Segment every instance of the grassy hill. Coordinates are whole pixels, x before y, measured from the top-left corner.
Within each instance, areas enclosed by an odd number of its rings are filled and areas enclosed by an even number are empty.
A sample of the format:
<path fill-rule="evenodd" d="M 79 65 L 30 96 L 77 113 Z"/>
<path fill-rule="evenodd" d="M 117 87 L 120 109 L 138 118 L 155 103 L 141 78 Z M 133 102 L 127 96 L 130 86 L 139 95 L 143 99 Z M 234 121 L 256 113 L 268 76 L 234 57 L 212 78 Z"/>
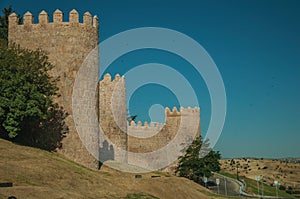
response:
<path fill-rule="evenodd" d="M 136 179 L 134 174 L 120 172 L 103 166 L 100 171 L 89 169 L 66 159 L 61 155 L 29 147 L 22 146 L 0 139 L 0 182 L 13 182 L 13 187 L 4 188 L 0 188 L 0 199 L 13 195 L 19 199 L 38 198 L 50 199 L 57 198 L 135 198 L 210 198 L 214 196 L 204 188 L 197 184 L 184 178 L 180 178 L 159 173 L 153 173 L 143 174 L 141 179 Z M 151 175 L 159 175 L 162 177 L 152 178 Z"/>

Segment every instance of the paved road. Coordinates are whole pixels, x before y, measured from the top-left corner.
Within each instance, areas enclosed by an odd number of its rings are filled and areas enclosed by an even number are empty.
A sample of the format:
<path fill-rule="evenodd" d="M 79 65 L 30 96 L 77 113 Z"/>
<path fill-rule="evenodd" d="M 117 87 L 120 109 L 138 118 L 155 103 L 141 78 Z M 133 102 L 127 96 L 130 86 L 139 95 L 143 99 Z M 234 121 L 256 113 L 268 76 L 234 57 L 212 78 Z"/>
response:
<path fill-rule="evenodd" d="M 227 178 L 225 179 L 224 177 L 217 174 L 213 174 L 215 175 L 208 179 L 208 183 L 207 184 L 210 190 L 211 190 L 216 193 L 220 192 L 219 193 L 219 194 L 231 196 L 239 196 L 240 192 L 240 185 L 235 181 L 229 178 Z M 218 187 L 216 184 L 216 178 L 219 178 L 220 180 L 219 189 L 218 191 Z M 225 188 L 226 186 L 227 190 Z M 227 191 L 227 195 L 226 193 Z"/>

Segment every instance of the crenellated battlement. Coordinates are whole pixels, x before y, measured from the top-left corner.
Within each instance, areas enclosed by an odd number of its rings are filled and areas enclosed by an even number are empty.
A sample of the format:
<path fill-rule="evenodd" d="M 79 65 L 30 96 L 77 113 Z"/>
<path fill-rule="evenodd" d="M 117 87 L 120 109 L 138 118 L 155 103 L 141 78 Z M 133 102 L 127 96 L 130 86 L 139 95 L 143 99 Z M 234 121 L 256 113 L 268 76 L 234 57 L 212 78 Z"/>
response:
<path fill-rule="evenodd" d="M 190 107 L 186 108 L 180 107 L 180 111 L 178 111 L 176 107 L 173 107 L 172 110 L 172 112 L 169 107 L 166 107 L 165 110 L 165 116 L 168 117 L 173 117 L 185 115 L 190 114 L 200 114 L 200 108 L 198 107 L 192 108 Z"/>
<path fill-rule="evenodd" d="M 120 81 L 125 81 L 125 77 L 123 75 L 122 77 L 118 74 L 115 75 L 114 79 L 112 79 L 111 75 L 108 73 L 106 73 L 103 78 L 104 79 L 100 80 L 100 84 L 104 83 L 105 84 L 111 84 L 116 83 Z"/>
<path fill-rule="evenodd" d="M 157 140 L 156 139 L 160 140 L 169 139 L 175 135 L 181 125 L 183 128 L 187 128 L 191 124 L 187 121 L 191 121 L 195 118 L 199 118 L 200 114 L 200 109 L 196 107 L 194 108 L 189 107 L 187 108 L 180 107 L 180 111 L 178 111 L 176 107 L 173 107 L 171 112 L 169 107 L 165 107 L 165 123 L 153 122 L 149 125 L 147 121 L 143 122 L 139 121 L 136 124 L 133 120 L 127 127 L 128 133 L 131 137 L 130 138 L 131 142 L 129 147 L 134 146 L 140 141 L 138 138 L 148 138 L 155 136 L 151 139 Z M 143 146 L 146 147 L 150 147 L 147 150 L 150 150 L 151 147 L 156 145 L 155 145 Z M 133 138 L 133 137 L 137 137 L 137 138 Z M 154 140 L 150 141 L 150 143 Z M 153 142 L 154 143 L 157 141 Z"/>
<path fill-rule="evenodd" d="M 186 108 L 180 107 L 180 111 L 178 111 L 176 107 L 173 107 L 171 112 L 169 107 L 167 107 L 165 108 L 165 112 L 166 120 L 169 116 L 170 117 L 193 115 L 199 115 L 200 113 L 200 108 L 197 107 L 193 108 L 190 107 Z M 149 130 L 153 129 L 155 130 L 160 129 L 166 124 L 164 123 L 154 122 L 150 122 L 150 126 L 149 123 L 146 121 L 144 121 L 144 124 L 142 121 L 138 121 L 136 124 L 134 121 L 131 121 L 131 123 L 127 125 L 129 129 L 133 129 L 138 130 L 136 129 L 145 130 L 149 129 Z"/>
<path fill-rule="evenodd" d="M 200 109 L 196 107 L 195 109 L 190 107 L 186 108 L 180 107 L 179 111 L 175 106 L 171 111 L 169 107 L 165 107 L 165 123 L 159 123 L 151 122 L 150 125 L 146 122 L 142 123 L 141 121 L 136 122 L 131 122 L 129 126 L 129 123 L 127 128 L 128 140 L 128 151 L 136 153 L 147 153 L 154 152 L 161 149 L 172 142 L 177 136 L 183 136 L 182 140 L 187 140 L 191 138 L 190 136 L 184 137 L 186 132 L 191 132 L 200 134 Z M 135 157 L 129 155 L 128 158 L 129 163 L 136 161 Z"/>
<path fill-rule="evenodd" d="M 141 121 L 139 121 L 136 123 L 133 121 L 131 121 L 130 126 L 129 124 L 128 128 L 133 129 L 149 130 L 153 129 L 154 130 L 161 129 L 164 125 L 163 123 L 155 122 L 150 122 L 150 126 L 146 120 L 143 124 Z"/>
<path fill-rule="evenodd" d="M 57 9 L 53 14 L 53 22 L 49 22 L 49 14 L 45 11 L 44 10 L 39 13 L 38 18 L 38 23 L 34 25 L 34 16 L 29 11 L 24 14 L 23 17 L 23 24 L 18 25 L 18 16 L 14 13 L 12 13 L 9 17 L 9 28 L 11 28 L 23 26 L 27 28 L 31 26 L 40 26 L 55 25 L 74 26 L 94 27 L 94 28 L 98 29 L 99 21 L 97 16 L 95 14 L 94 18 L 89 12 L 85 12 L 83 16 L 83 23 L 79 23 L 79 16 L 78 12 L 74 9 L 69 12 L 69 21 L 64 22 L 63 17 L 64 16 L 63 12 Z"/>
<path fill-rule="evenodd" d="M 162 132 L 161 131 L 165 125 L 166 124 L 164 124 L 157 122 L 151 122 L 150 125 L 146 121 L 143 123 L 140 121 L 137 122 L 137 125 L 133 120 L 127 127 L 127 132 L 129 136 L 131 139 L 142 138 L 148 138 L 154 136 L 160 132 Z M 129 147 L 131 147 L 130 145 Z"/>

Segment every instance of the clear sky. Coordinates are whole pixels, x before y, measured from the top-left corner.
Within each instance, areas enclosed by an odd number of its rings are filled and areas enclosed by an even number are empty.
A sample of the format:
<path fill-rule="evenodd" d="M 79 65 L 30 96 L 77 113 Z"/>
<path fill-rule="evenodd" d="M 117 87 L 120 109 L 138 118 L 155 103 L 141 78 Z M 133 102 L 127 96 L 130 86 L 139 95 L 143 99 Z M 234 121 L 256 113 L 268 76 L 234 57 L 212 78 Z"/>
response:
<path fill-rule="evenodd" d="M 100 42 L 118 33 L 129 29 L 143 27 L 160 27 L 172 29 L 188 35 L 203 46 L 215 62 L 223 78 L 227 97 L 227 114 L 224 128 L 217 144 L 213 149 L 220 150 L 223 157 L 239 157 L 243 156 L 268 157 L 300 157 L 300 29 L 300 1 L 277 0 L 211 1 L 167 1 L 155 0 L 149 1 L 143 0 L 131 1 L 72 1 L 39 1 L 29 0 L 25 1 L 7 0 L 1 0 L 0 5 L 1 9 L 12 5 L 14 10 L 19 14 L 23 15 L 28 9 L 37 18 L 39 12 L 43 10 L 47 11 L 52 21 L 52 14 L 57 8 L 64 12 L 67 21 L 68 12 L 74 8 L 78 11 L 81 17 L 87 11 L 99 17 L 100 25 Z M 185 60 L 171 53 L 159 50 L 141 50 L 121 56 L 109 67 L 107 71 L 114 74 L 118 72 L 122 75 L 137 65 L 156 62 L 170 66 L 185 76 L 196 92 L 201 110 L 202 133 L 205 134 L 210 120 L 211 106 L 210 96 L 203 80 Z M 150 120 L 149 109 L 153 104 L 160 104 L 164 106 L 179 106 L 175 95 L 167 88 L 154 84 L 149 84 L 138 89 L 131 97 L 129 101 L 129 110 L 131 114 L 138 114 L 138 120 Z M 159 121 L 164 119 L 156 117 Z"/>

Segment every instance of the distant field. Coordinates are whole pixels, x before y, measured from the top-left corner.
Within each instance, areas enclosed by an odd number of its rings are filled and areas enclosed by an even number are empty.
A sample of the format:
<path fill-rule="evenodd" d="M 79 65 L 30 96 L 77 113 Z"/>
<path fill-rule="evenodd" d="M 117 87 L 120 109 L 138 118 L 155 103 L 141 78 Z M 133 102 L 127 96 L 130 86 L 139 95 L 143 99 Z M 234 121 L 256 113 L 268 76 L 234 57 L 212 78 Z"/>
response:
<path fill-rule="evenodd" d="M 257 175 L 258 177 L 263 178 L 265 190 L 266 194 L 268 185 L 272 188 L 271 186 L 275 183 L 273 182 L 278 180 L 281 185 L 281 189 L 285 189 L 289 190 L 300 191 L 300 163 L 295 163 L 285 162 L 281 160 L 264 159 L 260 158 L 261 159 L 247 158 L 240 158 L 238 159 L 231 159 L 221 160 L 221 165 L 222 171 L 232 174 L 236 179 L 238 169 L 238 175 L 240 179 L 243 179 L 243 175 L 247 178 L 252 179 L 253 185 L 252 189 L 257 192 L 257 187 L 255 179 Z M 269 194 L 273 193 L 272 189 Z"/>

